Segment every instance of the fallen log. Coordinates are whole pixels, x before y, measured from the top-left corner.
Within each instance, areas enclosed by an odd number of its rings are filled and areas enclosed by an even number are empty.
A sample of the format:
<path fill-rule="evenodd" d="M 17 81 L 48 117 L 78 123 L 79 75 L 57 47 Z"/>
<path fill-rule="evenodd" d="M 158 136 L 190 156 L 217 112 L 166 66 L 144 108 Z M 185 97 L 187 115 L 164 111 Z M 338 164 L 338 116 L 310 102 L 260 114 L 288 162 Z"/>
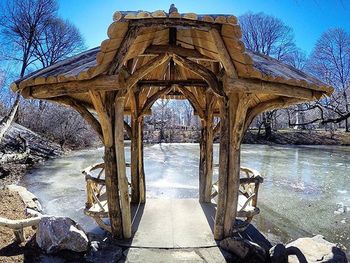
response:
<path fill-rule="evenodd" d="M 13 220 L 0 217 L 0 226 L 9 228 L 13 230 L 16 240 L 16 242 L 21 243 L 25 241 L 24 233 L 23 228 L 28 227 L 37 226 L 41 220 L 42 216 L 37 216 L 39 217 L 29 218 L 27 219 Z"/>

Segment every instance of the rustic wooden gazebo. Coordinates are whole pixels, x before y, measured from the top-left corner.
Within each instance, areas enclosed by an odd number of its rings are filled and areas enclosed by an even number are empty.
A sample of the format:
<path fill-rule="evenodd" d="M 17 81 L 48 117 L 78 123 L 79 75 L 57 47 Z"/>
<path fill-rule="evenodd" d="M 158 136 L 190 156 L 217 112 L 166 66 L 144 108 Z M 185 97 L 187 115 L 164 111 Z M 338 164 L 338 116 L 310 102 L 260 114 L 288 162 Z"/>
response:
<path fill-rule="evenodd" d="M 142 137 L 143 117 L 149 113 L 154 102 L 160 98 L 187 99 L 201 120 L 202 126 L 200 149 L 199 202 L 210 202 L 212 193 L 213 155 L 213 132 L 220 129 L 219 179 L 217 187 L 218 197 L 214 231 L 215 240 L 231 235 L 237 211 L 240 165 L 240 148 L 242 137 L 255 116 L 269 109 L 286 107 L 292 104 L 319 99 L 332 93 L 332 89 L 317 79 L 272 58 L 248 51 L 240 39 L 242 35 L 236 17 L 229 15 L 199 15 L 192 13 L 180 14 L 172 4 L 168 14 L 164 11 L 146 12 L 115 12 L 113 18 L 114 22 L 108 27 L 108 39 L 104 40 L 100 46 L 59 62 L 54 65 L 32 73 L 12 84 L 12 89 L 19 92 L 26 98 L 44 99 L 68 105 L 77 110 L 96 131 L 103 141 L 105 148 L 104 164 L 109 216 L 113 235 L 118 238 L 131 238 L 131 223 L 129 189 L 126 173 L 124 146 L 124 128 L 131 139 L 131 203 L 145 203 L 145 178 L 143 166 L 143 144 Z M 214 128 L 213 121 L 214 116 L 220 117 L 219 125 Z M 131 125 L 124 121 L 124 115 L 131 115 Z"/>

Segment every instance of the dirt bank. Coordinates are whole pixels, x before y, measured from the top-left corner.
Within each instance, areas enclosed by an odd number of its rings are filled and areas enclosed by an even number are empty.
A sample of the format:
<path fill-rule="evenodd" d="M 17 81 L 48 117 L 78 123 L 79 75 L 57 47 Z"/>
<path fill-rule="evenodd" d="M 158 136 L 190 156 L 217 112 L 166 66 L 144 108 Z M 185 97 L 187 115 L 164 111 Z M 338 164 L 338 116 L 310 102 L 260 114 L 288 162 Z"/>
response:
<path fill-rule="evenodd" d="M 23 262 L 25 254 L 29 253 L 29 251 L 25 246 L 25 244 L 16 244 L 14 241 L 14 236 L 13 231 L 9 229 L 4 227 L 0 227 L 0 262 L 6 263 L 11 262 Z M 1 202 L 0 211 L 0 216 L 5 218 L 12 219 L 23 219 L 27 217 L 24 212 L 25 208 L 23 201 L 17 193 L 13 193 L 6 189 L 0 189 L 0 198 Z M 29 238 L 36 232 L 30 228 L 25 228 L 25 237 Z"/>
<path fill-rule="evenodd" d="M 50 158 L 54 158 L 61 155 L 64 152 L 59 145 L 36 133 L 20 125 L 13 123 L 0 144 L 0 187 L 13 183 L 18 183 L 24 175 L 28 169 L 30 169 L 32 165 Z M 23 141 L 25 141 L 30 152 L 23 158 L 9 162 L 5 162 L 6 156 L 20 154 L 24 152 L 24 145 Z"/>

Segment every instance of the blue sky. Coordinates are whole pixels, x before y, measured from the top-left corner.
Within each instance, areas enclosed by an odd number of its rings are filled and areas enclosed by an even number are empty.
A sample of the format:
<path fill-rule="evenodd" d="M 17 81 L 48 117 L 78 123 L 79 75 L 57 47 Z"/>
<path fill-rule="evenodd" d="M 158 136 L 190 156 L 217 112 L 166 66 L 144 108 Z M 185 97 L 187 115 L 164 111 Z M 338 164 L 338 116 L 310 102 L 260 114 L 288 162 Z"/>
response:
<path fill-rule="evenodd" d="M 179 0 L 175 1 L 133 0 L 57 0 L 59 3 L 59 14 L 64 18 L 68 19 L 78 27 L 84 36 L 88 48 L 99 46 L 102 41 L 107 38 L 107 28 L 112 22 L 112 16 L 114 12 L 118 10 L 125 11 L 131 10 L 132 11 L 138 10 L 153 11 L 161 9 L 167 11 L 172 3 L 176 5 L 180 13 L 191 12 L 199 14 L 231 14 L 238 16 L 249 11 L 256 12 L 262 12 L 280 18 L 284 23 L 293 28 L 297 45 L 308 54 L 311 52 L 317 40 L 323 32 L 330 28 L 341 27 L 350 33 L 350 0 L 218 0 L 214 1 L 202 0 Z"/>
<path fill-rule="evenodd" d="M 106 34 L 108 25 L 112 22 L 112 16 L 115 10 L 128 11 L 143 10 L 147 11 L 162 10 L 168 10 L 171 3 L 175 3 L 180 13 L 190 12 L 194 12 L 198 14 L 232 14 L 238 16 L 248 11 L 257 12 L 263 12 L 272 15 L 281 19 L 289 26 L 293 28 L 297 45 L 307 53 L 311 52 L 314 45 L 317 40 L 324 31 L 333 27 L 341 27 L 350 32 L 350 0 L 234 0 L 216 1 L 196 0 L 164 1 L 126 0 L 122 1 L 112 0 L 59 0 L 60 8 L 59 12 L 61 16 L 68 19 L 76 25 L 81 31 L 86 41 L 87 46 L 90 48 L 100 45 L 101 41 L 107 38 Z"/>

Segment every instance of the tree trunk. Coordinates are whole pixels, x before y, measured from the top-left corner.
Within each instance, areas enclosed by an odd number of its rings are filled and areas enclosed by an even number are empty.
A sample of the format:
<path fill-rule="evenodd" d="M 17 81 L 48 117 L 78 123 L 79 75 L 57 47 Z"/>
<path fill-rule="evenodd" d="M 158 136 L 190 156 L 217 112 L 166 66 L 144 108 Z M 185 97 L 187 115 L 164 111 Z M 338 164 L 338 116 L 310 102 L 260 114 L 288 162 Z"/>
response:
<path fill-rule="evenodd" d="M 131 148 L 131 172 L 132 188 L 131 199 L 132 203 L 145 203 L 145 185 L 143 159 L 143 137 L 142 139 L 143 133 L 142 128 L 143 122 L 143 118 L 138 118 L 133 116 L 131 122 L 132 131 Z"/>
<path fill-rule="evenodd" d="M 116 149 L 115 140 L 111 140 L 111 145 L 106 145 L 106 137 L 105 139 L 105 154 L 104 158 L 105 166 L 105 176 L 107 196 L 110 222 L 112 231 L 112 236 L 119 239 L 123 238 L 123 229 L 122 222 L 121 209 L 119 197 L 119 188 L 117 170 L 117 164 Z M 109 136 L 113 138 L 114 136 L 113 131 L 111 128 L 114 127 L 115 114 L 114 103 L 114 92 L 110 92 L 106 97 L 105 108 L 111 122 L 109 126 L 110 128 L 102 127 L 109 131 L 104 133 L 104 137 Z M 104 125 L 101 121 L 101 126 Z"/>
<path fill-rule="evenodd" d="M 124 144 L 124 110 L 125 98 L 117 96 L 115 100 L 115 114 L 114 137 L 116 151 L 117 169 L 118 184 L 120 199 L 121 214 L 122 218 L 123 237 L 127 239 L 131 237 L 131 215 L 128 184 L 126 173 L 125 153 Z"/>
<path fill-rule="evenodd" d="M 349 113 L 350 112 L 349 109 L 349 105 L 347 95 L 345 90 L 344 92 L 344 97 L 345 103 L 346 113 Z M 350 132 L 349 122 L 349 118 L 346 118 L 345 121 L 345 130 L 346 132 Z"/>
<path fill-rule="evenodd" d="M 203 203 L 210 203 L 211 201 L 212 182 L 213 170 L 213 108 L 213 93 L 207 93 L 206 100 L 206 112 L 204 120 L 202 120 L 201 136 L 200 145 L 200 154 L 199 177 L 199 201 Z"/>
<path fill-rule="evenodd" d="M 234 228 L 237 210 L 239 186 L 240 168 L 240 149 L 241 141 L 243 136 L 247 110 L 251 99 L 249 94 L 232 93 L 227 95 L 227 98 L 223 98 L 221 105 L 220 114 L 221 119 L 220 122 L 221 126 L 220 141 L 219 168 L 218 200 L 217 205 L 217 210 L 214 229 L 214 239 L 221 239 L 232 235 Z"/>
<path fill-rule="evenodd" d="M 265 112 L 262 114 L 263 118 L 263 123 L 265 131 L 265 139 L 268 140 L 269 140 L 272 134 L 272 126 L 271 128 L 272 114 L 269 112 Z"/>
<path fill-rule="evenodd" d="M 6 132 L 10 127 L 11 124 L 14 119 L 19 106 L 20 100 L 20 96 L 17 92 L 15 101 L 10 110 L 9 114 L 3 118 L 0 122 L 0 144 Z"/>

